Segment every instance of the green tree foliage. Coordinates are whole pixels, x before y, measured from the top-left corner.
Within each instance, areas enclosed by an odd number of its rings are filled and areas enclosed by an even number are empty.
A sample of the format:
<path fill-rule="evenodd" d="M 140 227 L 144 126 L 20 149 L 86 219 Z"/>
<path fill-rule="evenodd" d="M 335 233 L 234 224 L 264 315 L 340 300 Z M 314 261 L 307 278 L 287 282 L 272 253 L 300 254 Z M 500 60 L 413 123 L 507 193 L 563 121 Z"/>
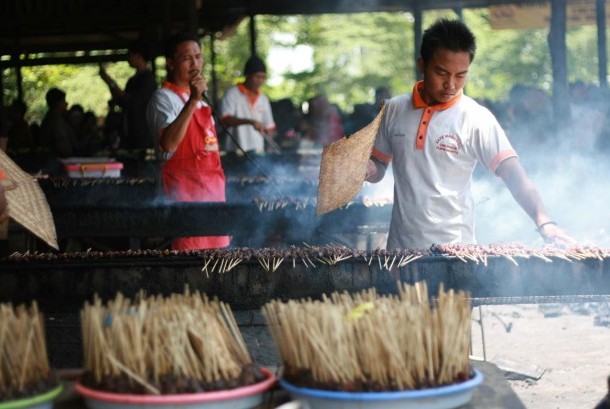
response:
<path fill-rule="evenodd" d="M 477 54 L 469 72 L 469 76 L 467 90 L 468 94 L 478 99 L 495 101 L 504 100 L 515 84 L 538 87 L 544 90 L 550 90 L 552 80 L 551 76 L 550 57 L 546 37 L 548 30 L 494 30 L 490 27 L 486 11 L 478 10 L 465 12 L 465 21 L 472 29 L 477 39 Z"/>
<path fill-rule="evenodd" d="M 356 13 L 358 14 L 299 16 L 256 16 L 257 53 L 268 61 L 269 76 L 281 80 L 269 81 L 264 90 L 274 100 L 288 97 L 297 105 L 320 93 L 324 93 L 345 112 L 349 112 L 356 103 L 373 103 L 374 89 L 379 86 L 390 86 L 395 95 L 409 91 L 415 80 L 413 17 L 408 13 Z M 552 84 L 550 56 L 547 41 L 548 29 L 532 30 L 493 30 L 489 23 L 489 12 L 485 9 L 463 10 L 463 19 L 473 29 L 478 41 L 478 52 L 469 74 L 467 93 L 476 98 L 495 102 L 505 100 L 515 84 L 534 86 L 549 92 Z M 46 110 L 44 95 L 49 88 L 54 86 L 66 90 L 69 105 L 78 104 L 102 117 L 106 115 L 110 93 L 98 74 L 97 65 L 22 67 L 24 96 L 29 108 L 28 118 L 39 123 Z M 245 19 L 225 38 L 216 37 L 213 42 L 215 54 L 215 74 L 217 81 L 217 96 L 222 97 L 228 88 L 242 80 L 243 65 L 250 54 L 249 20 Z M 585 26 L 570 29 L 567 34 L 569 80 L 594 84 L 598 83 L 597 68 L 597 35 L 595 26 Z M 309 47 L 312 51 L 311 69 L 282 73 L 269 64 L 268 56 L 274 47 L 298 47 Z M 133 71 L 126 62 L 107 63 L 107 71 L 123 87 Z M 4 69 L 3 73 L 4 85 L 4 103 L 8 105 L 17 95 L 14 69 Z M 424 11 L 424 28 L 441 16 L 456 18 L 456 14 L 450 10 Z M 211 78 L 212 40 L 208 37 L 203 39 L 202 46 L 207 64 L 204 71 L 207 78 Z M 159 57 L 156 64 L 159 81 L 165 76 L 164 59 Z"/>
<path fill-rule="evenodd" d="M 99 117 L 104 117 L 108 111 L 108 102 L 111 96 L 107 86 L 100 78 L 98 72 L 98 65 L 89 64 L 83 65 L 65 65 L 51 65 L 27 67 L 22 68 L 24 101 L 28 107 L 27 119 L 31 122 L 40 123 L 47 110 L 45 95 L 50 88 L 55 87 L 63 90 L 66 94 L 66 99 L 69 106 L 76 104 L 81 104 L 86 111 L 92 111 Z M 120 86 L 124 87 L 129 76 L 133 75 L 133 69 L 125 62 L 107 64 L 107 70 Z M 5 101 L 10 104 L 17 96 L 16 85 L 14 81 L 5 81 L 6 93 Z M 4 73 L 5 78 L 15 78 L 14 68 Z"/>

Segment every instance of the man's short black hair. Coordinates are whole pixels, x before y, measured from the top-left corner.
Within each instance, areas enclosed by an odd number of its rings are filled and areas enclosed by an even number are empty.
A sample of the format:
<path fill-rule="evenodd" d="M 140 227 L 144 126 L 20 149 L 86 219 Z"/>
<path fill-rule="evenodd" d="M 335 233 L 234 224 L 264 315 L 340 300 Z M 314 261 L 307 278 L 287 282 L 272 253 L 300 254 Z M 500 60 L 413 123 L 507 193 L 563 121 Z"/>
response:
<path fill-rule="evenodd" d="M 248 75 L 255 74 L 261 72 L 266 73 L 267 71 L 266 66 L 264 62 L 261 58 L 256 55 L 252 55 L 245 64 L 244 71 L 244 75 Z"/>
<path fill-rule="evenodd" d="M 192 33 L 184 32 L 179 32 L 170 36 L 166 41 L 165 45 L 164 54 L 166 59 L 174 59 L 175 55 L 178 45 L 186 41 L 193 41 L 200 45 L 200 40 L 198 36 Z"/>
<path fill-rule="evenodd" d="M 443 18 L 438 20 L 424 31 L 420 51 L 420 55 L 425 65 L 432 59 L 434 52 L 438 49 L 446 49 L 455 52 L 468 52 L 470 55 L 470 61 L 473 62 L 476 52 L 476 42 L 475 37 L 466 24 L 459 20 L 454 20 Z"/>
<path fill-rule="evenodd" d="M 127 52 L 135 54 L 140 54 L 145 61 L 151 61 L 154 56 L 154 48 L 151 42 L 145 39 L 141 38 L 132 43 L 129 48 Z"/>

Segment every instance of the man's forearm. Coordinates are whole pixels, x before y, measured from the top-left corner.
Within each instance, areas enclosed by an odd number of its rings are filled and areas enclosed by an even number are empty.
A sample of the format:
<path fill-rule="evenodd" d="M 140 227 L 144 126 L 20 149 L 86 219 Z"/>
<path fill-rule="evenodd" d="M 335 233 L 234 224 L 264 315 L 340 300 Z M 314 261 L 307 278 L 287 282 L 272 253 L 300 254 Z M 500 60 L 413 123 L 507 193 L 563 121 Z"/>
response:
<path fill-rule="evenodd" d="M 227 126 L 232 127 L 234 127 L 244 125 L 254 125 L 254 120 L 252 119 L 229 116 L 230 117 L 225 117 L 221 119 L 222 123 Z"/>
<path fill-rule="evenodd" d="M 185 105 L 180 113 L 176 118 L 164 131 L 160 139 L 160 145 L 164 152 L 174 152 L 182 141 L 185 135 L 193 113 L 196 106 L 196 101 L 189 100 Z"/>

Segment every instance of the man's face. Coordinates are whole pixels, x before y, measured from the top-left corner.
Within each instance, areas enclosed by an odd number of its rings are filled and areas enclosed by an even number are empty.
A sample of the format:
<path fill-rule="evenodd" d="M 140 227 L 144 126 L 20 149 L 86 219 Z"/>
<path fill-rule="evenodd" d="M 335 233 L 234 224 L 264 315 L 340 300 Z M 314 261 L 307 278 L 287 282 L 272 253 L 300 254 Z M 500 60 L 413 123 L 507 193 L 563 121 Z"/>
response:
<path fill-rule="evenodd" d="M 257 91 L 264 83 L 266 79 L 267 74 L 264 72 L 256 72 L 258 73 L 249 74 L 246 79 L 246 84 L 245 84 L 247 88 L 253 91 Z"/>
<path fill-rule="evenodd" d="M 424 88 L 422 94 L 423 99 L 428 105 L 432 105 L 442 103 L 446 103 L 461 93 L 466 82 L 468 70 L 471 62 L 469 53 L 465 51 L 456 52 L 445 49 L 437 49 L 425 67 L 421 57 L 418 61 L 418 66 L 424 77 Z"/>
<path fill-rule="evenodd" d="M 133 52 L 134 51 L 129 51 L 127 55 L 127 61 L 128 63 L 131 68 L 136 68 L 136 60 L 138 56 L 137 53 Z"/>
<path fill-rule="evenodd" d="M 173 59 L 168 60 L 168 68 L 173 72 L 173 80 L 178 84 L 185 87 L 188 87 L 190 80 L 200 75 L 204 64 L 203 58 L 199 44 L 194 41 L 186 41 L 178 45 Z"/>

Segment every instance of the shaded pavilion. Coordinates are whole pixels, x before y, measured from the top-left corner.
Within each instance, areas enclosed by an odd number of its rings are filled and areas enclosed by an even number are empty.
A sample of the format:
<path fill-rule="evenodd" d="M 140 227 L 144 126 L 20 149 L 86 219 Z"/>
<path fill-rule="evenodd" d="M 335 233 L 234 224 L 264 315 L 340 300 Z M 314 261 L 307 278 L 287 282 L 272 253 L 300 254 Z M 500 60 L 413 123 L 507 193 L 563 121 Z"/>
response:
<path fill-rule="evenodd" d="M 556 118 L 569 118 L 566 46 L 566 8 L 570 0 L 552 0 L 545 2 L 538 0 L 517 1 L 513 0 L 312 0 L 296 1 L 274 0 L 8 0 L 1 0 L 0 5 L 0 69 L 15 68 L 18 93 L 22 98 L 20 67 L 37 65 L 94 63 L 125 60 L 128 44 L 142 34 L 153 40 L 160 41 L 173 31 L 186 30 L 210 37 L 212 41 L 222 33 L 228 33 L 244 19 L 249 19 L 251 51 L 256 53 L 256 15 L 282 15 L 381 12 L 410 12 L 414 18 L 414 49 L 417 54 L 422 33 L 422 14 L 428 9 L 452 9 L 460 16 L 463 9 L 505 4 L 550 4 L 552 10 L 549 37 L 554 82 L 552 94 Z M 607 88 L 605 0 L 595 0 L 598 32 L 598 75 L 600 88 Z M 0 91 L 3 95 L 3 78 L 0 77 Z M 212 55 L 212 66 L 216 56 Z"/>

